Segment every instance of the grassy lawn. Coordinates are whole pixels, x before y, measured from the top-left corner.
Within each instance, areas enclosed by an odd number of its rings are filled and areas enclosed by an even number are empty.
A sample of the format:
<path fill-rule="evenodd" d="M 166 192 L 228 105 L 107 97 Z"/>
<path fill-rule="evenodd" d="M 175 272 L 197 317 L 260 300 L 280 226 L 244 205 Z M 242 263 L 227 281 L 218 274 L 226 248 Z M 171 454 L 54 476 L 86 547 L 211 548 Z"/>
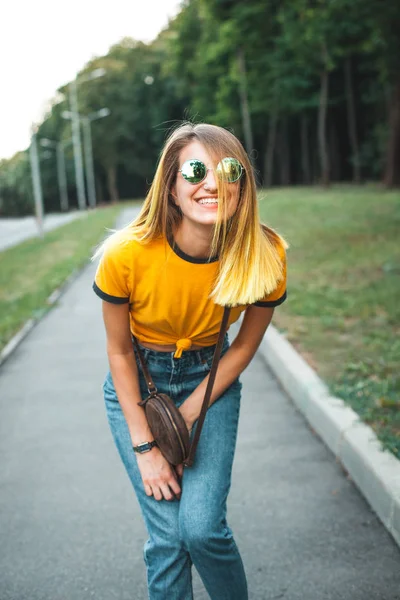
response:
<path fill-rule="evenodd" d="M 288 188 L 260 192 L 260 208 L 262 220 L 276 229 L 286 238 L 290 245 L 288 253 L 288 301 L 276 310 L 274 319 L 277 326 L 301 353 L 305 359 L 327 382 L 333 394 L 342 398 L 373 428 L 384 445 L 400 459 L 400 193 L 384 191 L 374 186 L 357 187 L 335 186 L 327 191 L 316 188 Z"/>
<path fill-rule="evenodd" d="M 44 240 L 33 238 L 0 253 L 0 351 L 29 318 L 39 316 L 49 308 L 46 301 L 49 295 L 62 284 L 73 271 L 83 266 L 91 256 L 93 247 L 105 237 L 106 229 L 114 227 L 115 220 L 123 204 L 88 212 L 81 218 L 45 234 Z"/>

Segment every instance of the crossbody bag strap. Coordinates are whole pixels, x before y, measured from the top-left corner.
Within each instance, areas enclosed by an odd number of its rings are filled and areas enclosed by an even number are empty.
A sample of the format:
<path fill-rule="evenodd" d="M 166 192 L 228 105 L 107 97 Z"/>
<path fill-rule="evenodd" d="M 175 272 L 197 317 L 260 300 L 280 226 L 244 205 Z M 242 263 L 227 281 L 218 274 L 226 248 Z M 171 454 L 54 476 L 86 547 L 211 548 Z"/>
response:
<path fill-rule="evenodd" d="M 188 467 L 192 466 L 194 459 L 194 455 L 196 450 L 206 414 L 208 408 L 220 358 L 225 334 L 227 330 L 230 311 L 230 307 L 225 307 L 217 344 L 214 352 L 213 359 L 206 390 L 200 414 L 198 419 L 194 436 L 190 448 L 188 456 L 184 462 L 184 466 Z"/>
<path fill-rule="evenodd" d="M 143 373 L 145 377 L 148 391 L 149 394 L 157 393 L 157 389 L 155 385 L 145 362 L 144 357 L 137 340 L 135 336 L 132 336 L 132 339 L 138 354 L 142 369 Z M 138 403 L 141 405 L 143 403 Z"/>

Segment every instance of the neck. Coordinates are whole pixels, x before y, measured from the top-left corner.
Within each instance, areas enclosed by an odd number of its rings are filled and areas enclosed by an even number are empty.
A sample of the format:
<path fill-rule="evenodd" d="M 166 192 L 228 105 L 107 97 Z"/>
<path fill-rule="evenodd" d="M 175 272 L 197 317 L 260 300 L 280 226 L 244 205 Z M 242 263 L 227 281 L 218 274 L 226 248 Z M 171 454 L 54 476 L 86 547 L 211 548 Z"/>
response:
<path fill-rule="evenodd" d="M 191 222 L 187 222 L 184 218 L 174 233 L 174 238 L 176 243 L 182 251 L 191 256 L 197 258 L 208 258 L 210 254 L 214 225 L 203 225 Z"/>

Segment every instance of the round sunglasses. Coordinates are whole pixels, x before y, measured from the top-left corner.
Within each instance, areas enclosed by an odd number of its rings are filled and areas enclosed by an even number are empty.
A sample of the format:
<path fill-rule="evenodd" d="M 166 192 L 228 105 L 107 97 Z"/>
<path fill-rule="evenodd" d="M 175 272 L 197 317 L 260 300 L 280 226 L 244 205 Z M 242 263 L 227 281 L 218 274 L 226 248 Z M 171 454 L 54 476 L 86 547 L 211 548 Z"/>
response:
<path fill-rule="evenodd" d="M 244 169 L 240 162 L 236 159 L 231 157 L 225 157 L 217 164 L 216 173 L 219 178 L 220 179 L 229 183 L 233 183 L 239 180 L 243 173 Z M 183 178 L 191 184 L 197 184 L 203 181 L 206 177 L 209 170 L 203 162 L 198 159 L 189 159 L 183 163 L 182 167 L 177 171 L 182 173 Z"/>

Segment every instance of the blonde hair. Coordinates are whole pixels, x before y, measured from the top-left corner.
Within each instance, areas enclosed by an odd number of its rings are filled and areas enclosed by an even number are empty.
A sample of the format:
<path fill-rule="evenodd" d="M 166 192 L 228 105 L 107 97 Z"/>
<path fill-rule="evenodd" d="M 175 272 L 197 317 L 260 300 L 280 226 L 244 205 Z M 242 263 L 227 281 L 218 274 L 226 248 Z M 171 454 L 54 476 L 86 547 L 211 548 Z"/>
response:
<path fill-rule="evenodd" d="M 123 229 L 130 231 L 133 239 L 145 244 L 161 236 L 166 237 L 178 228 L 182 218 L 182 212 L 173 200 L 171 193 L 178 172 L 180 152 L 191 142 L 197 141 L 203 145 L 215 165 L 224 157 L 233 157 L 240 161 L 245 171 L 240 181 L 240 195 L 236 211 L 231 218 L 227 219 L 228 201 L 228 183 L 218 180 L 218 205 L 217 220 L 214 229 L 210 252 L 210 258 L 218 254 L 219 260 L 219 268 L 214 287 L 210 295 L 216 304 L 224 306 L 246 305 L 254 303 L 273 291 L 283 276 L 283 262 L 278 250 L 279 245 L 285 249 L 289 246 L 278 233 L 260 222 L 256 192 L 256 186 L 252 166 L 241 143 L 234 135 L 224 128 L 209 124 L 185 122 L 176 128 L 169 136 L 161 153 L 154 179 L 138 216 Z M 95 257 L 101 253 L 107 241 L 96 252 Z"/>

